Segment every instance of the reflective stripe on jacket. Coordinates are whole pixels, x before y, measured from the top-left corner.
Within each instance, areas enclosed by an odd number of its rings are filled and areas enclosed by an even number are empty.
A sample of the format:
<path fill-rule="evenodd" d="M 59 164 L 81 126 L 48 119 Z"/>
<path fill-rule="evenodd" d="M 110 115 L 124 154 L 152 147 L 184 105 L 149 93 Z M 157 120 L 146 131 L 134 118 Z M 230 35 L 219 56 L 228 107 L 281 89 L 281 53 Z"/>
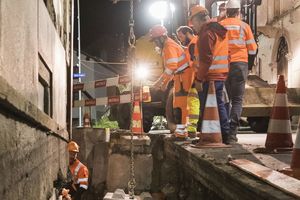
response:
<path fill-rule="evenodd" d="M 163 84 L 167 84 L 173 77 L 173 75 L 182 71 L 186 69 L 189 65 L 188 59 L 184 51 L 181 46 L 176 43 L 175 41 L 170 38 L 168 38 L 164 45 L 164 47 L 162 53 L 164 65 L 165 70 L 163 76 Z"/>
<path fill-rule="evenodd" d="M 83 164 L 77 159 L 76 160 L 71 166 L 70 164 L 69 168 L 70 170 L 72 175 L 74 184 L 79 184 L 79 187 L 86 189 L 88 188 L 88 177 L 89 175 L 87 167 Z"/>
<path fill-rule="evenodd" d="M 248 62 L 248 54 L 251 55 L 255 55 L 257 50 L 257 45 L 254 39 L 253 33 L 252 32 L 250 26 L 246 23 L 237 18 L 227 18 L 219 22 L 222 25 L 228 30 L 227 33 L 228 40 L 229 46 L 229 50 L 230 62 Z"/>
<path fill-rule="evenodd" d="M 228 67 L 228 42 L 227 38 L 221 39 L 217 34 L 217 39 L 214 47 L 213 54 L 213 58 L 211 66 L 209 68 L 207 76 L 208 76 L 208 80 L 215 80 L 221 74 L 227 74 L 229 70 Z"/>

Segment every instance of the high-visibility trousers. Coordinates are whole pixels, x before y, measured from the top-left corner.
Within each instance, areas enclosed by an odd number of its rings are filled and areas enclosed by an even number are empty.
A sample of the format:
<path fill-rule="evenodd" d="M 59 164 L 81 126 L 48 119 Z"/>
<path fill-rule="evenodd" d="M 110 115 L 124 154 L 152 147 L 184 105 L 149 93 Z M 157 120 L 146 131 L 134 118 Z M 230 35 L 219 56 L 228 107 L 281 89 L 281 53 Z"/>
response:
<path fill-rule="evenodd" d="M 188 113 L 189 115 L 188 106 L 188 100 L 187 102 L 189 92 L 192 86 L 194 78 L 194 70 L 190 67 L 186 68 L 182 73 L 176 74 L 175 75 L 173 79 L 174 81 L 173 106 L 174 109 L 180 109 L 181 117 L 180 123 L 175 124 L 178 128 L 179 135 L 178 136 L 182 135 L 182 137 L 186 136 L 187 134 L 187 130 L 182 128 L 187 126 L 188 121 Z"/>
<path fill-rule="evenodd" d="M 188 112 L 189 110 L 188 117 L 188 124 L 187 128 L 188 132 L 192 133 L 196 133 L 197 131 L 197 124 L 199 119 L 200 109 L 200 102 L 198 94 L 198 91 L 195 89 L 197 88 L 192 87 L 189 92 L 187 100 L 188 106 Z"/>

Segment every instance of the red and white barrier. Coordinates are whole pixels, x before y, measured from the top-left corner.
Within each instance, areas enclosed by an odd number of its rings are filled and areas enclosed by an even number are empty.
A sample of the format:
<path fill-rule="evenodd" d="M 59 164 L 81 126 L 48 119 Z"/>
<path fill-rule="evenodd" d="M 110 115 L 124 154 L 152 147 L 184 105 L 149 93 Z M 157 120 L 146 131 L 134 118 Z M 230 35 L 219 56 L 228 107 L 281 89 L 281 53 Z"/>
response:
<path fill-rule="evenodd" d="M 120 77 L 116 77 L 105 79 L 99 80 L 83 83 L 78 83 L 73 85 L 73 91 L 75 92 L 81 90 L 93 89 L 103 87 L 116 86 L 122 84 L 126 84 L 131 82 L 131 77 L 129 76 L 118 76 Z"/>
<path fill-rule="evenodd" d="M 131 94 L 123 94 L 125 95 L 107 97 L 103 97 L 94 99 L 78 100 L 74 101 L 73 103 L 73 107 L 79 107 L 88 106 L 86 107 L 93 106 L 110 105 L 127 103 L 131 103 Z M 149 99 L 149 93 L 143 93 L 143 101 L 147 102 Z M 137 92 L 135 95 L 134 93 L 134 101 L 140 101 L 140 96 Z"/>

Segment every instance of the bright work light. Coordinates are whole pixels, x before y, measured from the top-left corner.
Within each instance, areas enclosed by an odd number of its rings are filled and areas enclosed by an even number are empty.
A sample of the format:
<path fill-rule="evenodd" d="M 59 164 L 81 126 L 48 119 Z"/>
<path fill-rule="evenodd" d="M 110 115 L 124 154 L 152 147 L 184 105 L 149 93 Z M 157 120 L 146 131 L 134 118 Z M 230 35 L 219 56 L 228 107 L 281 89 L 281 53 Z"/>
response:
<path fill-rule="evenodd" d="M 168 13 L 169 8 L 173 14 L 174 10 L 175 12 L 175 6 L 172 4 L 170 4 L 170 9 L 167 1 L 157 1 L 155 2 L 151 5 L 149 10 L 150 10 L 151 15 L 156 18 L 161 20 L 165 19 Z"/>
<path fill-rule="evenodd" d="M 147 79 L 148 75 L 149 75 L 149 71 L 147 65 L 145 64 L 140 64 L 135 70 L 135 76 L 137 80 L 143 80 Z"/>

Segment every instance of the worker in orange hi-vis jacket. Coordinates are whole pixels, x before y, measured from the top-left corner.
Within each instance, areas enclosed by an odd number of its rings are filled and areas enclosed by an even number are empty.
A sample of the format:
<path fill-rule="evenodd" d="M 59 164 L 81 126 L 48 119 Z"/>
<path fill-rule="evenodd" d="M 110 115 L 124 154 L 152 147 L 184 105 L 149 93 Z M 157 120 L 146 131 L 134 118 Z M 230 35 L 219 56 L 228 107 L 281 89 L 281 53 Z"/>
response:
<path fill-rule="evenodd" d="M 189 64 L 193 69 L 196 73 L 199 65 L 198 58 L 198 52 L 196 46 L 197 46 L 198 36 L 194 35 L 193 29 L 188 26 L 180 26 L 176 31 L 178 39 L 185 48 L 185 51 L 187 58 L 188 56 Z M 188 97 L 188 106 L 189 110 L 188 119 L 189 119 L 187 128 L 189 135 L 190 138 L 196 137 L 198 121 L 199 120 L 200 108 L 200 102 L 196 88 L 193 85 L 189 92 Z"/>
<path fill-rule="evenodd" d="M 165 27 L 161 25 L 156 25 L 150 29 L 150 33 L 151 41 L 155 42 L 155 45 L 160 48 L 163 60 L 165 70 L 158 80 L 154 84 L 155 87 L 159 87 L 163 90 L 166 90 L 168 84 L 172 79 L 174 82 L 173 104 L 173 108 L 176 124 L 175 136 L 178 138 L 185 138 L 189 135 L 186 128 L 188 121 L 188 106 L 187 102 L 188 94 L 193 82 L 194 78 L 194 73 L 193 69 L 189 65 L 189 61 L 182 47 L 173 40 L 167 36 L 167 31 Z"/>
<path fill-rule="evenodd" d="M 79 146 L 76 142 L 72 141 L 71 140 L 68 144 L 69 158 L 69 168 L 72 178 L 72 180 L 65 189 L 69 190 L 69 194 L 70 194 L 72 200 L 80 200 L 82 195 L 88 188 L 88 179 L 89 173 L 87 167 L 83 164 L 77 159 L 77 156 L 79 152 Z"/>
<path fill-rule="evenodd" d="M 244 22 L 240 19 L 240 12 L 241 4 L 240 0 L 229 0 L 226 5 L 227 12 L 227 18 L 219 22 L 222 25 L 228 30 L 227 35 L 228 39 L 229 49 L 230 64 L 228 77 L 225 83 L 231 105 L 231 108 L 229 112 L 230 128 L 229 138 L 227 139 L 229 143 L 234 143 L 238 140 L 236 136 L 238 128 L 242 110 L 242 106 L 246 80 L 247 79 L 248 71 L 252 69 L 257 51 L 257 45 L 254 39 L 253 34 L 249 25 Z"/>

